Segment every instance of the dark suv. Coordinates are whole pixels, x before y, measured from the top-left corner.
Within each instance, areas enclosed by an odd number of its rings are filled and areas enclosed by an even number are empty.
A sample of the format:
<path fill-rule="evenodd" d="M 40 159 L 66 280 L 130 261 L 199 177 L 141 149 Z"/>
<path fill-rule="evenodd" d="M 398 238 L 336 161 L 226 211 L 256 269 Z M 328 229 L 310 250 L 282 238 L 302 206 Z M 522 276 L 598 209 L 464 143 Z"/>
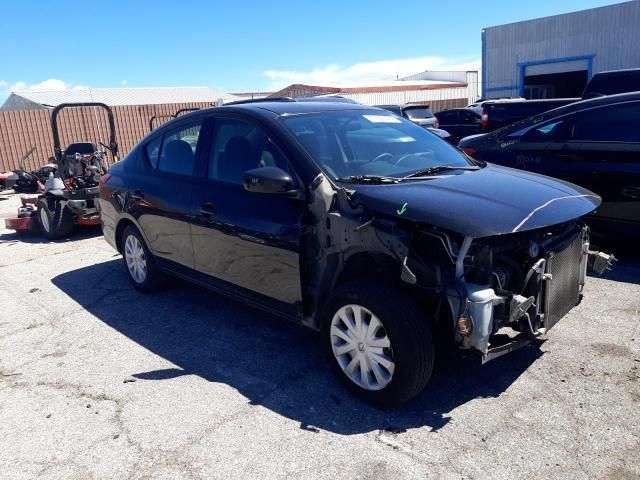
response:
<path fill-rule="evenodd" d="M 460 109 L 453 109 L 442 111 L 436 114 L 441 128 L 448 132 L 451 136 L 451 143 L 457 145 L 461 138 L 476 134 L 483 133 L 481 114 L 474 109 L 468 108 L 462 108 Z"/>
<path fill-rule="evenodd" d="M 145 293 L 162 287 L 168 274 L 182 277 L 318 330 L 338 376 L 364 400 L 384 405 L 402 402 L 419 393 L 428 382 L 434 365 L 434 340 L 478 352 L 484 362 L 514 349 L 543 334 L 580 301 L 588 259 L 588 231 L 578 219 L 600 205 L 597 195 L 565 182 L 476 161 L 420 127 L 387 111 L 355 104 L 286 100 L 242 102 L 185 115 L 169 122 L 148 135 L 101 181 L 100 204 L 105 239 L 121 253 L 132 285 Z M 507 327 L 517 335 L 505 342 L 501 327 Z"/>
<path fill-rule="evenodd" d="M 494 162 L 503 165 L 541 173 L 581 185 L 595 192 L 602 197 L 603 203 L 589 220 L 594 229 L 604 233 L 640 236 L 640 92 L 595 98 L 575 103 L 514 124 L 489 134 L 463 139 L 460 143 L 460 147 L 475 158 Z"/>

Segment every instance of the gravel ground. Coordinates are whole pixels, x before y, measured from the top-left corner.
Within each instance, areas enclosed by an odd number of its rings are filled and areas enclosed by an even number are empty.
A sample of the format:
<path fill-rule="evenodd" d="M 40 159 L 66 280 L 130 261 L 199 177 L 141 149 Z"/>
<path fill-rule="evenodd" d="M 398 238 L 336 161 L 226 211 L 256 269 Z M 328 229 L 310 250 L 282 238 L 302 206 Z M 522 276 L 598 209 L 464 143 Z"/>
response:
<path fill-rule="evenodd" d="M 182 282 L 160 294 L 142 295 L 130 288 L 119 256 L 103 240 L 98 229 L 83 230 L 70 241 L 51 243 L 36 235 L 21 237 L 0 228 L 0 475 L 3 479 L 172 478 L 288 478 L 305 479 L 492 478 L 623 479 L 640 478 L 640 285 L 640 257 L 626 254 L 606 278 L 589 278 L 584 301 L 554 328 L 548 341 L 501 358 L 482 367 L 468 358 L 439 366 L 427 392 L 403 408 L 385 411 L 373 409 L 349 396 L 330 373 L 314 333 Z M 0 195 L 0 217 L 12 215 L 19 202 L 18 195 Z"/>

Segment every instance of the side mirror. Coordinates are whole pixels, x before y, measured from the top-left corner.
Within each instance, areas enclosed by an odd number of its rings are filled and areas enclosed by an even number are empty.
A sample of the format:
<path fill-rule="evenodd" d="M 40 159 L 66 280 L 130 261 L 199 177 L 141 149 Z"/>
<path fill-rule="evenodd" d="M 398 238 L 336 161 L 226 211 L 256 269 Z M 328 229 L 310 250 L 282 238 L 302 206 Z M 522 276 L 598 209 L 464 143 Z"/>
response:
<path fill-rule="evenodd" d="M 290 174 L 277 167 L 269 166 L 248 170 L 243 175 L 243 186 L 245 191 L 266 194 L 277 194 L 287 196 L 298 196 L 298 191 L 295 187 L 295 183 Z"/>

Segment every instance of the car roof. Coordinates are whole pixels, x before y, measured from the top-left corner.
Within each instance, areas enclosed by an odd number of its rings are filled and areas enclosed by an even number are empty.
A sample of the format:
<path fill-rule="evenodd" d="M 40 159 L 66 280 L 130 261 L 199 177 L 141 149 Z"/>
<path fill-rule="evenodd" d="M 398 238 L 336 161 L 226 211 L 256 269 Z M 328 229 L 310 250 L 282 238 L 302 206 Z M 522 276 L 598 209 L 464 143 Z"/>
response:
<path fill-rule="evenodd" d="M 640 68 L 629 68 L 627 69 L 609 70 L 596 73 L 594 76 L 605 76 L 617 74 L 619 73 L 624 74 L 629 74 L 636 73 L 640 72 Z"/>
<path fill-rule="evenodd" d="M 574 102 L 519 121 L 489 133 L 489 136 L 493 134 L 498 135 L 502 132 L 513 132 L 534 124 L 539 124 L 556 118 L 565 115 L 596 107 L 610 105 L 632 101 L 636 100 L 640 100 L 640 91 L 636 92 L 603 96 Z"/>
<path fill-rule="evenodd" d="M 262 113 L 266 111 L 279 115 L 307 113 L 329 111 L 361 110 L 381 110 L 374 107 L 353 103 L 341 101 L 276 101 L 266 101 L 231 104 L 220 107 L 215 107 L 215 111 L 236 110 L 245 110 L 252 111 L 256 113 Z"/>
<path fill-rule="evenodd" d="M 613 104 L 636 100 L 640 100 L 640 91 L 635 92 L 609 95 L 578 101 L 549 111 L 555 113 L 556 115 L 563 114 L 603 105 Z"/>
<path fill-rule="evenodd" d="M 474 107 L 460 107 L 458 108 L 453 108 L 444 110 L 440 110 L 442 111 L 436 113 L 436 115 L 440 113 L 451 112 L 465 112 L 478 113 L 478 108 Z"/>

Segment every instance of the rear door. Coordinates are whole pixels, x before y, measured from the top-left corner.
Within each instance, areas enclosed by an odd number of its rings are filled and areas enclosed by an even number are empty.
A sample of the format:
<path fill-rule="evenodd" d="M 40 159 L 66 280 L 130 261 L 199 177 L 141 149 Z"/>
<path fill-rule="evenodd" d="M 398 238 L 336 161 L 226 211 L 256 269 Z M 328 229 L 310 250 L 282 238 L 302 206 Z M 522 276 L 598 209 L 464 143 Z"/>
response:
<path fill-rule="evenodd" d="M 149 140 L 142 148 L 142 171 L 134 179 L 130 193 L 133 206 L 131 212 L 137 219 L 150 249 L 157 258 L 188 267 L 193 268 L 194 262 L 189 222 L 195 160 L 200 151 L 200 133 L 202 120 L 192 120 L 178 123 L 173 127 L 163 130 Z"/>
<path fill-rule="evenodd" d="M 300 200 L 274 195 L 245 192 L 242 183 L 244 171 L 263 166 L 277 166 L 293 173 L 289 162 L 267 130 L 253 121 L 239 116 L 228 115 L 211 118 L 213 134 L 200 176 L 196 179 L 191 207 L 195 269 L 206 277 L 213 285 L 289 313 L 298 314 L 301 309 L 300 255 L 300 227 L 305 204 Z"/>

